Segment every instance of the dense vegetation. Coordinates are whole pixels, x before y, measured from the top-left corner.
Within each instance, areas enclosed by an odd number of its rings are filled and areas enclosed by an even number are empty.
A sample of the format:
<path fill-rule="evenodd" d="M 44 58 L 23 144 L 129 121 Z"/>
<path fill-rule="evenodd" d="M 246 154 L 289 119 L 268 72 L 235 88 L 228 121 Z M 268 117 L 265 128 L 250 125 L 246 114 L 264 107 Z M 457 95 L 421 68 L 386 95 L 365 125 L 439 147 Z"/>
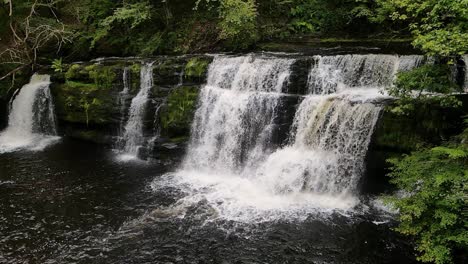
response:
<path fill-rule="evenodd" d="M 412 34 L 415 46 L 432 55 L 454 56 L 467 52 L 468 3 L 463 0 L 403 0 L 399 1 L 381 0 L 111 0 L 1 0 L 0 5 L 0 55 L 2 59 L 0 79 L 11 78 L 16 72 L 26 68 L 32 68 L 38 63 L 49 64 L 51 58 L 63 57 L 67 60 L 78 60 L 104 55 L 151 55 L 165 53 L 189 53 L 218 50 L 242 50 L 252 48 L 256 43 L 301 36 L 376 36 L 389 38 L 406 36 Z"/>
<path fill-rule="evenodd" d="M 451 79 L 450 65 L 457 56 L 466 54 L 468 47 L 468 2 L 464 0 L 209 0 L 0 0 L 0 97 L 20 82 L 17 78 L 24 78 L 40 64 L 51 65 L 58 72 L 64 71 L 62 63 L 75 60 L 84 60 L 99 56 L 116 55 L 120 56 L 189 53 L 226 50 L 241 51 L 254 48 L 258 43 L 303 37 L 340 37 L 411 38 L 414 46 L 426 54 L 440 58 L 441 64 L 424 66 L 399 75 L 394 86 L 389 89 L 389 93 L 400 98 L 391 111 L 404 116 L 420 106 L 461 107 L 461 102 L 451 93 L 462 91 Z M 389 200 L 400 212 L 401 224 L 397 230 L 415 238 L 422 262 L 451 263 L 454 257 L 466 258 L 462 250 L 468 246 L 466 200 L 468 171 L 468 140 L 466 131 L 459 136 L 439 146 L 427 146 L 399 159 L 392 159 L 393 170 L 390 175 L 393 183 L 406 192 L 405 197 L 394 197 Z M 92 95 L 97 92 L 95 85 L 106 75 L 94 76 L 95 69 L 89 68 L 90 83 L 86 88 L 88 93 L 77 97 L 71 106 L 86 111 L 86 123 L 93 117 L 88 110 L 105 106 L 105 102 L 98 102 Z M 191 90 L 181 90 L 170 99 L 170 103 L 184 109 L 192 108 L 176 98 L 194 96 Z M 180 113 L 167 111 L 163 119 L 168 127 L 178 125 L 174 118 Z M 188 74 L 201 75 L 194 60 L 186 70 Z M 71 69 L 67 69 L 68 79 L 72 80 Z"/>
<path fill-rule="evenodd" d="M 400 233 L 414 237 L 416 244 L 416 248 L 419 253 L 418 259 L 423 262 L 446 263 L 466 263 L 467 259 L 466 250 L 468 243 L 468 216 L 466 210 L 468 206 L 468 200 L 466 195 L 468 190 L 468 119 L 466 119 L 464 132 L 436 147 L 427 141 L 415 151 L 400 158 L 393 158 L 388 160 L 392 166 L 390 175 L 392 183 L 396 185 L 401 192 L 387 199 L 390 204 L 399 211 L 400 224 L 396 230 Z M 449 64 L 428 64 L 407 72 L 398 73 L 394 86 L 388 88 L 388 93 L 399 98 L 390 110 L 394 113 L 400 115 L 410 115 L 418 109 L 429 109 L 433 107 L 439 107 L 446 110 L 463 107 L 462 103 L 455 94 L 462 92 L 462 88 L 455 83 L 451 75 Z M 444 50 L 443 55 L 451 51 Z"/>

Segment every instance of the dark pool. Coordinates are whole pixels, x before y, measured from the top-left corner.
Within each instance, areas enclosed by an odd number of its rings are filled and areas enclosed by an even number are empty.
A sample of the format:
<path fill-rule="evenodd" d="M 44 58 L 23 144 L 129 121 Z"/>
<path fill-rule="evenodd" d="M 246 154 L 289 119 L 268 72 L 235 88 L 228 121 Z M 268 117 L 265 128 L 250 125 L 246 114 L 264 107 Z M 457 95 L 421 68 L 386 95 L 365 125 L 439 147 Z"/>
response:
<path fill-rule="evenodd" d="M 338 214 L 322 219 L 316 216 L 307 217 L 303 220 L 283 220 L 259 223 L 238 223 L 231 221 L 205 221 L 209 216 L 210 208 L 202 202 L 180 212 L 173 206 L 182 194 L 172 188 L 153 190 L 150 186 L 154 179 L 175 168 L 183 153 L 177 152 L 163 161 L 118 163 L 111 150 L 91 144 L 69 140 L 63 140 L 41 152 L 20 152 L 0 154 L 0 263 L 227 263 L 414 263 L 412 248 L 408 241 L 391 231 L 392 223 L 378 224 L 370 213 L 350 217 Z"/>

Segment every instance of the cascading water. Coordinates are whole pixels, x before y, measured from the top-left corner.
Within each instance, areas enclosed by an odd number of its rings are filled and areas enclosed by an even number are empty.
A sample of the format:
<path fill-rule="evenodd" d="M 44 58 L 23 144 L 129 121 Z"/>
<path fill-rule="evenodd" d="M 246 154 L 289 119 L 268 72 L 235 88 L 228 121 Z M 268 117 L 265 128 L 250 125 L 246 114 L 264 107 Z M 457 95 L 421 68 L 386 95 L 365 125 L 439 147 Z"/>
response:
<path fill-rule="evenodd" d="M 216 57 L 210 66 L 207 85 L 203 88 L 192 128 L 191 142 L 182 169 L 165 178 L 166 183 L 183 189 L 187 194 L 179 203 L 186 204 L 208 203 L 215 211 L 218 217 L 240 221 L 261 221 L 281 217 L 308 217 L 304 212 L 346 210 L 353 208 L 359 202 L 358 189 L 359 181 L 364 171 L 364 161 L 373 131 L 381 111 L 379 100 L 384 96 L 378 90 L 391 84 L 396 72 L 411 69 L 422 62 L 423 56 L 357 55 L 314 57 L 308 80 L 309 95 L 305 96 L 297 109 L 291 129 L 289 144 L 278 149 L 271 143 L 276 124 L 275 120 L 281 110 L 280 97 L 289 96 L 281 92 L 286 90 L 293 59 L 283 58 L 247 56 L 239 57 Z M 154 189 L 160 184 L 153 184 Z"/>
<path fill-rule="evenodd" d="M 141 66 L 140 81 L 141 85 L 140 90 L 136 96 L 132 100 L 130 107 L 128 120 L 124 128 L 120 152 L 121 152 L 120 159 L 125 160 L 137 159 L 139 148 L 141 148 L 146 141 L 143 133 L 144 125 L 144 118 L 148 101 L 148 97 L 153 84 L 153 63 L 149 63 Z"/>
<path fill-rule="evenodd" d="M 123 87 L 122 91 L 118 94 L 117 102 L 120 107 L 120 114 L 119 135 L 115 145 L 116 149 L 121 149 L 123 148 L 125 143 L 123 140 L 123 134 L 125 130 L 126 106 L 126 99 L 128 98 L 129 94 L 130 85 L 129 84 L 130 79 L 129 81 L 130 76 L 128 67 L 125 67 L 122 75 Z"/>
<path fill-rule="evenodd" d="M 36 150 L 40 150 L 58 139 L 56 128 L 56 123 L 52 98 L 49 87 L 51 83 L 49 75 L 42 75 L 34 74 L 31 78 L 30 83 L 22 87 L 18 94 L 11 103 L 8 126 L 4 131 L 0 133 L 0 153 L 9 152 L 21 149 Z"/>
<path fill-rule="evenodd" d="M 200 105 L 195 115 L 195 119 L 193 123 L 191 141 L 184 167 L 220 170 L 235 172 L 243 169 L 245 163 L 257 161 L 264 152 L 268 152 L 268 141 L 271 137 L 272 129 L 274 125 L 273 121 L 283 86 L 287 83 L 290 72 L 289 68 L 293 60 L 287 59 L 255 58 L 250 56 L 243 57 L 216 57 L 209 68 L 207 84 L 203 89 L 200 96 Z"/>
<path fill-rule="evenodd" d="M 393 79 L 398 71 L 404 71 L 413 68 L 421 63 L 425 56 L 413 56 L 371 55 L 339 55 L 337 56 L 314 56 L 313 59 L 314 62 L 308 80 L 309 93 L 314 94 L 327 94 L 339 92 L 348 87 L 365 88 L 375 88 L 388 86 L 392 84 Z"/>

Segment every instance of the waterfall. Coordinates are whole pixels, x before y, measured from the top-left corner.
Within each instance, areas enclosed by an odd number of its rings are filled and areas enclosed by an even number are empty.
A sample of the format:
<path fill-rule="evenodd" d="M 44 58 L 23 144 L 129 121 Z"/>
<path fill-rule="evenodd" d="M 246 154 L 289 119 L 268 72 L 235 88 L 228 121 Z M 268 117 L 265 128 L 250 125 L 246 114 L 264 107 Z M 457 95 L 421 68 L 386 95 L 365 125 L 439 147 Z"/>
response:
<path fill-rule="evenodd" d="M 287 177 L 293 184 L 274 187 L 281 190 L 308 191 L 335 196 L 349 197 L 358 195 L 357 187 L 361 176 L 364 172 L 364 162 L 370 140 L 382 108 L 378 101 L 385 95 L 381 94 L 384 88 L 391 85 L 397 72 L 409 70 L 421 64 L 424 56 L 408 56 L 374 55 L 366 55 L 315 56 L 308 78 L 308 89 L 310 94 L 305 97 L 297 109 L 291 131 L 291 139 L 288 148 L 315 153 L 314 158 L 304 156 L 295 160 L 283 162 L 276 162 L 276 166 L 282 163 L 282 168 L 272 174 L 286 174 L 275 176 L 281 178 Z M 286 155 L 292 150 L 279 150 L 276 156 Z"/>
<path fill-rule="evenodd" d="M 339 92 L 348 87 L 373 88 L 389 86 L 391 85 L 396 72 L 409 70 L 422 63 L 424 56 L 413 55 L 407 56 L 381 55 L 372 55 L 349 55 L 327 56 L 314 56 L 313 59 L 314 62 L 308 80 L 309 92 L 315 94 L 327 94 Z"/>
<path fill-rule="evenodd" d="M 4 131 L 0 133 L 0 153 L 9 152 L 21 149 L 36 150 L 41 150 L 54 141 L 58 140 L 56 128 L 56 123 L 52 98 L 49 87 L 51 83 L 49 75 L 42 75 L 34 74 L 31 78 L 30 82 L 22 87 L 17 95 L 11 103 L 8 126 Z"/>
<path fill-rule="evenodd" d="M 273 136 L 277 123 L 277 118 L 284 106 L 279 103 L 286 95 L 290 71 L 295 59 L 251 55 L 239 57 L 217 56 L 209 67 L 207 83 L 201 93 L 192 128 L 191 140 L 184 163 L 176 173 L 167 176 L 166 183 L 180 187 L 188 195 L 179 202 L 189 204 L 208 203 L 221 218 L 242 221 L 261 221 L 279 217 L 305 216 L 304 212 L 353 209 L 359 202 L 359 182 L 364 172 L 364 162 L 373 131 L 382 109 L 380 101 L 387 97 L 380 92 L 392 82 L 397 72 L 408 70 L 423 63 L 423 56 L 361 55 L 313 56 L 307 84 L 309 93 L 304 96 L 297 107 L 290 131 L 289 139 L 283 147 L 272 144 Z"/>
<path fill-rule="evenodd" d="M 258 58 L 249 56 L 241 57 L 216 57 L 210 66 L 206 85 L 202 90 L 200 96 L 200 105 L 196 112 L 192 128 L 192 135 L 185 166 L 196 168 L 211 168 L 219 170 L 237 171 L 241 170 L 246 162 L 253 162 L 258 160 L 260 152 L 268 152 L 268 145 L 274 126 L 273 122 L 282 90 L 287 82 L 290 72 L 290 66 L 294 60 L 288 59 Z"/>
<path fill-rule="evenodd" d="M 146 142 L 144 135 L 144 120 L 146 112 L 146 107 L 148 103 L 148 97 L 153 84 L 153 63 L 149 63 L 142 65 L 140 75 L 140 89 L 137 95 L 132 100 L 130 107 L 128 120 L 124 128 L 122 139 L 122 146 L 120 151 L 123 154 L 119 157 L 123 160 L 137 159 L 139 150 Z"/>
<path fill-rule="evenodd" d="M 115 144 L 116 149 L 123 149 L 125 143 L 123 139 L 123 134 L 125 130 L 126 107 L 126 101 L 129 96 L 130 82 L 130 76 L 128 67 L 125 67 L 122 76 L 123 89 L 119 93 L 117 100 L 117 103 L 120 107 L 120 118 L 119 131 L 119 135 Z"/>

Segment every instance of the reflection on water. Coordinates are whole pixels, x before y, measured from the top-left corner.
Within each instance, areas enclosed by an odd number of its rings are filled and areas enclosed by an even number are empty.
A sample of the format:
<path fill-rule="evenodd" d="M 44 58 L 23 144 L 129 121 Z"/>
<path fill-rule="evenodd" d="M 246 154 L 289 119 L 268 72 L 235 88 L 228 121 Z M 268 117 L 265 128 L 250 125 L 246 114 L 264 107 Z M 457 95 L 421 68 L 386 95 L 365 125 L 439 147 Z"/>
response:
<path fill-rule="evenodd" d="M 165 162 L 139 163 L 120 163 L 114 160 L 113 153 L 98 146 L 65 140 L 41 152 L 20 152 L 0 154 L 0 263 L 414 263 L 411 247 L 395 235 L 383 221 L 371 213 L 360 214 L 351 217 L 340 214 L 330 214 L 325 217 L 309 215 L 300 220 L 244 223 L 216 218 L 216 212 L 207 201 L 200 200 L 187 206 L 180 202 L 186 194 L 178 187 L 153 188 L 163 174 L 174 169 L 182 154 L 177 152 Z"/>

